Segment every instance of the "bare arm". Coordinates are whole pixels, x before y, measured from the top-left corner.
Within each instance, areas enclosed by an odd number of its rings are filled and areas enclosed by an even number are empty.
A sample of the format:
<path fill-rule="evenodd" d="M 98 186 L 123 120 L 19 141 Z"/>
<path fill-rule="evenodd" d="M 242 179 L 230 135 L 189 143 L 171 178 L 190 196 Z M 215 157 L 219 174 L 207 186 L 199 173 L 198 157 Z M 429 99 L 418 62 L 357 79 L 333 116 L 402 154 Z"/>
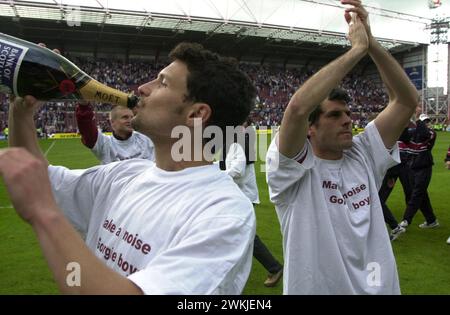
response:
<path fill-rule="evenodd" d="M 57 206 L 52 194 L 48 176 L 46 163 L 32 155 L 27 151 L 21 148 L 13 148 L 0 151 L 0 174 L 3 178 L 15 209 L 24 220 L 31 224 L 36 234 L 45 257 L 61 292 L 71 294 L 142 294 L 141 290 L 131 281 L 109 268 L 90 251 Z M 66 279 L 72 279 L 72 269 L 66 270 L 71 262 L 77 263 L 80 267 L 80 285 L 71 285 Z"/>
<path fill-rule="evenodd" d="M 288 105 L 283 117 L 278 137 L 278 145 L 280 153 L 291 158 L 300 152 L 304 146 L 306 140 L 308 127 L 308 116 L 321 102 L 325 100 L 333 88 L 337 87 L 339 83 L 352 68 L 366 55 L 368 47 L 368 39 L 363 25 L 358 19 L 354 18 L 349 25 L 349 38 L 352 44 L 352 48 L 346 53 L 323 68 L 308 80 L 295 92 Z M 347 22 L 350 22 L 349 16 L 346 16 Z"/>
<path fill-rule="evenodd" d="M 406 123 L 407 123 L 414 112 L 418 104 L 418 94 L 416 89 L 407 76 L 403 69 L 393 57 L 373 38 L 370 45 L 369 54 L 376 65 L 383 81 L 388 90 L 389 100 L 388 106 L 380 113 L 374 121 L 386 147 L 389 148 L 395 144 L 402 132 Z"/>
<path fill-rule="evenodd" d="M 38 106 L 38 102 L 33 96 L 25 96 L 24 98 L 18 97 L 12 97 L 10 102 L 8 123 L 10 131 L 9 134 L 9 147 L 24 147 L 37 158 L 43 161 L 47 164 L 47 161 L 39 147 L 36 132 L 36 127 L 34 121 L 34 114 L 35 110 Z"/>
<path fill-rule="evenodd" d="M 372 36 L 368 20 L 368 13 L 358 0 L 342 0 L 341 3 L 354 5 L 354 7 L 346 10 L 348 12 L 354 12 L 360 17 L 367 31 L 369 38 L 369 54 L 376 65 L 382 80 L 388 90 L 389 102 L 387 108 L 380 113 L 374 121 L 386 147 L 389 148 L 395 144 L 418 104 L 418 94 L 416 89 L 407 76 L 403 69 L 388 51 L 384 49 L 376 39 Z"/>
<path fill-rule="evenodd" d="M 45 257 L 61 292 L 67 294 L 143 294 L 140 288 L 136 286 L 133 282 L 108 267 L 95 256 L 85 244 L 78 234 L 63 215 L 60 210 L 54 204 L 52 211 L 43 212 L 32 224 L 34 230 L 38 238 Z M 69 286 L 67 280 L 72 269 L 67 270 L 68 266 L 72 261 L 80 265 L 80 286 Z"/>

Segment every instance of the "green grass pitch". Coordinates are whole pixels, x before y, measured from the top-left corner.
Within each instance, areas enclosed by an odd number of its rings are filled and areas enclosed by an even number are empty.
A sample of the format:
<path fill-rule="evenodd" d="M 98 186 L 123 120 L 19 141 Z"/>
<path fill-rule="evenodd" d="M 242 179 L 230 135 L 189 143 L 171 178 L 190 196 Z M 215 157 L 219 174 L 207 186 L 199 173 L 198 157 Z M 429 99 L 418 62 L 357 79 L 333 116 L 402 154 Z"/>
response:
<path fill-rule="evenodd" d="M 438 132 L 436 144 L 433 150 L 435 164 L 429 192 L 432 204 L 441 226 L 437 229 L 425 230 L 418 229 L 418 224 L 423 222 L 423 215 L 419 212 L 416 216 L 413 223 L 403 235 L 393 243 L 399 274 L 402 294 L 450 294 L 450 246 L 445 243 L 450 234 L 450 171 L 445 169 L 443 161 L 447 149 L 450 144 L 450 133 Z M 12 208 L 3 184 L 0 180 L 0 294 L 58 294 L 55 283 L 44 259 L 35 236 L 30 226 L 21 221 Z M 277 258 L 282 262 L 282 240 L 278 220 L 273 206 L 270 202 L 264 173 L 259 171 L 261 167 L 259 161 L 256 166 L 261 203 L 256 209 L 258 235 Z M 84 168 L 98 164 L 95 158 L 81 143 L 79 139 L 67 140 L 42 140 L 40 144 L 43 151 L 49 150 L 48 159 L 53 164 L 66 166 L 70 168 Z M 262 286 L 268 272 L 254 259 L 251 273 L 243 294 L 282 294 L 282 282 L 272 289 Z M 404 209 L 403 194 L 399 183 L 397 184 L 388 202 L 397 219 L 401 219 Z M 0 148 L 6 147 L 6 141 L 0 141 Z"/>

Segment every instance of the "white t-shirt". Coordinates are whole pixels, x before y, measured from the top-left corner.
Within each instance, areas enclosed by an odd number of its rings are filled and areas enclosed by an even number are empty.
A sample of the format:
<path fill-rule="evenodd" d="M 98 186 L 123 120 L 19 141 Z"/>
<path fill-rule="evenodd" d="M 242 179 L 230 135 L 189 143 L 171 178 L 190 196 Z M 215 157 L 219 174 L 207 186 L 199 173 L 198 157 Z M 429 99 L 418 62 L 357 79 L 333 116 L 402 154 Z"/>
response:
<path fill-rule="evenodd" d="M 225 172 L 230 176 L 242 191 L 250 200 L 254 204 L 260 204 L 258 189 L 257 185 L 255 172 L 254 163 L 246 164 L 246 160 L 245 153 L 242 147 L 237 143 L 232 143 L 230 146 L 226 156 L 225 162 L 226 168 Z"/>
<path fill-rule="evenodd" d="M 219 170 L 218 165 L 212 165 L 188 168 L 181 171 L 168 172 L 157 168 L 151 160 L 133 159 L 95 167 L 82 171 L 78 170 L 72 171 L 63 167 L 49 166 L 49 173 L 57 203 L 77 230 L 85 234 L 86 244 L 107 266 L 127 277 L 143 290 L 144 294 L 241 294 L 251 269 L 253 243 L 256 225 L 253 206 L 228 176 Z"/>
<path fill-rule="evenodd" d="M 148 159 L 152 161 L 155 161 L 154 152 L 154 145 L 150 138 L 134 130 L 131 137 L 126 140 L 119 140 L 111 135 L 105 135 L 99 130 L 96 144 L 91 150 L 98 159 L 100 160 L 102 164 L 107 164 L 113 162 L 136 158 Z"/>
<path fill-rule="evenodd" d="M 284 268 L 284 294 L 400 294 L 397 270 L 395 260 L 384 221 L 378 193 L 386 170 L 400 161 L 397 145 L 390 153 L 385 147 L 375 125 L 371 122 L 362 134 L 355 136 L 352 148 L 345 151 L 342 159 L 336 161 L 322 160 L 315 156 L 308 140 L 302 153 L 297 160 L 288 158 L 279 153 L 276 143 L 272 142 L 267 155 L 269 194 L 276 207 L 277 214 L 282 228 L 285 263 Z"/>

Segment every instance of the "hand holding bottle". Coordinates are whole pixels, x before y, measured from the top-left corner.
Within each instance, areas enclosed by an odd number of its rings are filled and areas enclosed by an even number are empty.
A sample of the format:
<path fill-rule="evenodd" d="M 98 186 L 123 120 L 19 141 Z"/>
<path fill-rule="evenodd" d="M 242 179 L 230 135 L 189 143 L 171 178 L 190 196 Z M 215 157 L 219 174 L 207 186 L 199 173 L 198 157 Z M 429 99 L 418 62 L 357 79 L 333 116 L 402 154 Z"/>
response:
<path fill-rule="evenodd" d="M 12 95 L 10 98 L 10 110 L 13 109 L 17 112 L 18 110 L 22 113 L 28 113 L 29 115 L 33 115 L 36 109 L 41 106 L 43 102 L 38 101 L 34 96 L 28 95 L 24 97 L 17 97 Z"/>

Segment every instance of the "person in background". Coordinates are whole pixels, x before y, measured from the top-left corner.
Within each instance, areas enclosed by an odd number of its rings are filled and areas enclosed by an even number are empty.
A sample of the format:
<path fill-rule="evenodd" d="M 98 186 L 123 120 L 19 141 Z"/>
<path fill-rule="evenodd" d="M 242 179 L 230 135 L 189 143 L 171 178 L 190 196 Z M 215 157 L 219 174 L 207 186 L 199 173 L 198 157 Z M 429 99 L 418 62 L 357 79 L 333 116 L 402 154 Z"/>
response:
<path fill-rule="evenodd" d="M 104 135 L 97 125 L 94 111 L 91 105 L 87 102 L 80 102 L 76 107 L 75 111 L 78 128 L 81 135 L 81 140 L 84 145 L 91 150 L 96 157 L 101 161 L 101 164 L 107 164 L 113 162 L 136 158 L 148 159 L 152 161 L 155 161 L 154 150 L 154 145 L 150 138 L 132 129 L 131 122 L 134 116 L 133 111 L 125 107 L 117 106 L 113 107 L 109 115 L 112 131 L 112 135 Z"/>
<path fill-rule="evenodd" d="M 429 115 L 424 114 L 420 114 L 416 123 L 416 127 L 411 136 L 412 147 L 410 149 L 411 157 L 409 162 L 410 176 L 410 181 L 412 189 L 410 197 L 403 216 L 403 221 L 399 224 L 405 228 L 409 226 L 418 210 L 420 209 L 425 218 L 425 222 L 418 226 L 424 229 L 439 227 L 439 223 L 434 213 L 427 190 L 432 176 L 432 168 L 434 164 L 432 153 L 436 138 L 436 132 L 431 128 Z"/>
<path fill-rule="evenodd" d="M 379 196 L 383 211 L 384 220 L 391 229 L 390 236 L 390 240 L 393 241 L 397 239 L 402 233 L 406 232 L 406 229 L 400 225 L 392 212 L 386 203 L 394 187 L 400 171 L 398 167 L 401 163 L 395 166 L 388 169 L 382 183 L 381 187 L 379 191 Z"/>
<path fill-rule="evenodd" d="M 407 205 L 411 195 L 411 190 L 412 190 L 409 177 L 409 162 L 410 156 L 409 149 L 411 145 L 409 132 L 411 122 L 409 122 L 407 127 L 403 131 L 397 143 L 399 148 L 401 163 L 392 167 L 387 171 L 380 189 L 379 192 L 380 201 L 382 206 L 384 219 L 391 229 L 390 237 L 391 241 L 396 240 L 402 233 L 407 232 L 405 228 L 399 224 L 392 212 L 389 208 L 386 203 L 396 183 L 397 179 L 400 179 L 404 194 L 405 205 L 406 203 Z"/>
<path fill-rule="evenodd" d="M 254 147 L 256 136 L 254 128 L 250 127 L 250 121 L 246 121 L 243 125 L 241 131 L 244 135 L 244 143 L 239 143 L 236 135 L 234 142 L 228 148 L 225 159 L 225 163 L 221 165 L 222 170 L 229 175 L 245 195 L 247 196 L 254 206 L 260 203 L 255 171 L 255 164 L 256 157 Z M 253 254 L 257 261 L 261 263 L 268 273 L 268 277 L 264 282 L 265 287 L 272 287 L 276 285 L 282 277 L 283 267 L 273 255 L 257 234 L 255 234 Z"/>

